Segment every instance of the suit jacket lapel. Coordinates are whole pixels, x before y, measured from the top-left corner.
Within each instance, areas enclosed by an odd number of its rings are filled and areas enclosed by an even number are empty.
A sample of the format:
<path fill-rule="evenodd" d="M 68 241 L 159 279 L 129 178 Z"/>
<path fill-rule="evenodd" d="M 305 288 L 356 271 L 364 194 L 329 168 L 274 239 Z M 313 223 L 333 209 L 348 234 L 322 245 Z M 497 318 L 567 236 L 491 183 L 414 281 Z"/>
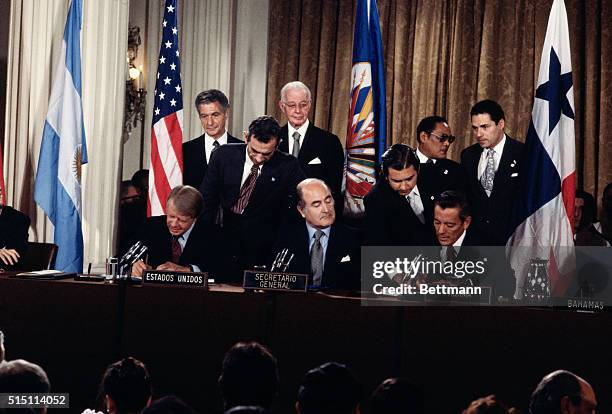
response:
<path fill-rule="evenodd" d="M 313 159 L 314 152 L 313 150 L 316 146 L 316 136 L 313 123 L 309 123 L 305 136 L 301 139 L 301 146 L 298 158 L 302 164 L 306 164 Z"/>
<path fill-rule="evenodd" d="M 492 192 L 491 196 L 492 198 L 496 192 L 497 194 L 497 189 L 505 187 L 508 183 L 510 172 L 511 167 L 510 167 L 512 155 L 511 152 L 509 139 L 507 139 L 502 153 L 497 171 L 494 178 L 494 183 Z"/>
<path fill-rule="evenodd" d="M 240 193 L 242 176 L 244 168 L 244 164 L 246 159 L 246 145 L 240 145 L 240 149 L 236 155 L 235 162 L 228 162 L 225 171 L 227 174 L 227 181 L 228 185 L 231 189 L 231 196 L 235 202 L 238 198 Z"/>
<path fill-rule="evenodd" d="M 288 143 L 288 124 L 287 124 L 281 128 L 280 133 L 280 140 L 278 149 L 283 152 L 288 153 L 289 146 Z"/>

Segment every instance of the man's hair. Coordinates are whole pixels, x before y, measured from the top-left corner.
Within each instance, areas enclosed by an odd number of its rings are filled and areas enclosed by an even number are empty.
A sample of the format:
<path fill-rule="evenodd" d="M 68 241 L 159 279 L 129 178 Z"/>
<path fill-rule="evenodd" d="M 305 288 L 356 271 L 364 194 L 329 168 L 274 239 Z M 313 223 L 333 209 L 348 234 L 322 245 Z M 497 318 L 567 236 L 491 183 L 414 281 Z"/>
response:
<path fill-rule="evenodd" d="M 290 90 L 302 90 L 306 92 L 309 102 L 311 99 L 311 92 L 307 86 L 303 83 L 299 81 L 294 81 L 286 84 L 282 87 L 280 95 L 281 95 L 281 101 L 285 101 L 286 93 Z"/>
<path fill-rule="evenodd" d="M 195 414 L 196 412 L 189 406 L 183 401 L 174 395 L 170 395 L 158 399 L 153 402 L 140 413 L 143 414 Z"/>
<path fill-rule="evenodd" d="M 382 161 L 381 170 L 383 177 L 387 177 L 389 168 L 396 170 L 402 170 L 413 166 L 418 173 L 420 162 L 413 148 L 405 144 L 399 143 L 391 146 L 382 154 Z"/>
<path fill-rule="evenodd" d="M 430 116 L 423 119 L 418 123 L 416 133 L 417 143 L 420 143 L 420 135 L 422 131 L 429 135 L 434 131 L 438 123 L 447 123 L 446 119 L 440 116 Z"/>
<path fill-rule="evenodd" d="M 490 395 L 485 397 L 479 398 L 471 402 L 469 406 L 464 410 L 463 410 L 462 414 L 513 414 L 518 413 L 514 408 L 510 408 L 496 397 L 495 395 Z"/>
<path fill-rule="evenodd" d="M 248 128 L 248 135 L 249 139 L 256 137 L 257 140 L 263 143 L 267 143 L 274 139 L 279 140 L 280 127 L 276 119 L 268 115 L 264 115 L 259 117 L 251 122 Z"/>
<path fill-rule="evenodd" d="M 256 342 L 239 342 L 230 348 L 225 354 L 222 365 L 222 371 L 218 381 L 223 397 L 225 410 L 237 406 L 260 406 L 264 408 L 270 408 L 277 393 L 279 379 L 276 359 L 266 347 Z"/>
<path fill-rule="evenodd" d="M 376 388 L 372 394 L 370 404 L 370 414 L 401 414 L 405 413 L 416 414 L 424 414 L 424 397 L 422 392 L 407 380 L 403 378 L 389 378 L 384 381 Z"/>
<path fill-rule="evenodd" d="M 331 189 L 323 180 L 315 178 L 308 178 L 303 180 L 297 185 L 296 190 L 297 195 L 298 199 L 298 205 L 301 209 L 305 207 L 305 202 L 303 198 L 304 187 L 311 184 L 318 184 L 323 186 L 331 193 Z"/>
<path fill-rule="evenodd" d="M 230 106 L 227 96 L 221 91 L 216 89 L 210 89 L 199 93 L 195 99 L 195 106 L 198 110 L 198 106 L 202 104 L 208 104 L 218 102 L 225 112 Z"/>
<path fill-rule="evenodd" d="M 565 396 L 569 397 L 573 405 L 578 406 L 581 400 L 581 392 L 579 378 L 571 372 L 564 370 L 558 370 L 544 377 L 539 383 L 531 396 L 529 407 L 530 414 L 556 414 L 560 412 L 560 407 L 561 399 Z"/>
<path fill-rule="evenodd" d="M 5 362 L 0 361 L 0 393 L 49 393 L 50 389 L 50 383 L 46 373 L 39 365 L 34 364 L 22 359 Z M 19 413 L 41 413 L 45 411 L 42 407 L 37 409 L 15 409 L 7 410 L 7 412 L 16 414 Z M 1 408 L 0 412 L 3 412 Z"/>
<path fill-rule="evenodd" d="M 345 365 L 334 362 L 329 362 L 307 372 L 303 378 L 300 385 L 297 398 L 300 414 L 346 414 L 353 413 L 360 402 L 362 391 L 362 387 Z"/>
<path fill-rule="evenodd" d="M 224 412 L 226 413 L 223 414 L 269 414 L 270 412 L 271 411 L 265 409 L 265 408 L 258 406 L 236 406 Z"/>
<path fill-rule="evenodd" d="M 458 191 L 451 190 L 447 190 L 440 194 L 440 196 L 435 199 L 434 203 L 434 207 L 438 206 L 443 209 L 452 208 L 459 208 L 460 212 L 460 216 L 462 223 L 467 217 L 471 216 L 471 212 L 470 207 L 464 194 Z"/>
<path fill-rule="evenodd" d="M 101 387 L 103 395 L 108 395 L 112 400 L 119 413 L 130 412 L 140 412 L 146 405 L 152 394 L 152 385 L 150 377 L 146 367 L 142 362 L 131 357 L 127 357 L 108 366 L 108 367 L 102 378 Z"/>
<path fill-rule="evenodd" d="M 195 218 L 199 216 L 203 208 L 203 198 L 200 192 L 193 187 L 186 185 L 180 185 L 173 188 L 169 194 L 167 200 L 167 207 L 171 202 L 179 214 L 186 215 Z"/>
<path fill-rule="evenodd" d="M 148 192 L 149 182 L 148 184 L 149 176 L 149 169 L 140 169 L 133 174 L 131 178 L 131 182 L 138 190 L 145 198 Z"/>
<path fill-rule="evenodd" d="M 500 105 L 496 102 L 488 99 L 477 102 L 472 108 L 470 112 L 470 116 L 482 114 L 489 114 L 491 118 L 497 125 L 501 119 L 505 119 L 504 111 Z"/>

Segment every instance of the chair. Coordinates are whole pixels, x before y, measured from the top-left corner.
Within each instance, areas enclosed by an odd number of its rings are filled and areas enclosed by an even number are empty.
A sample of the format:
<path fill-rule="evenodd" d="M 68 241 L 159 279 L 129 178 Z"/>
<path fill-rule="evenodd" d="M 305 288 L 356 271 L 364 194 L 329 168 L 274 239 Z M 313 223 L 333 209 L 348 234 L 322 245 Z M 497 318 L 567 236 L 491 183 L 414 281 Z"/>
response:
<path fill-rule="evenodd" d="M 53 268 L 58 249 L 58 246 L 52 243 L 48 243 L 28 242 L 28 247 L 27 251 L 19 264 L 19 268 L 23 270 L 29 271 L 48 270 Z"/>

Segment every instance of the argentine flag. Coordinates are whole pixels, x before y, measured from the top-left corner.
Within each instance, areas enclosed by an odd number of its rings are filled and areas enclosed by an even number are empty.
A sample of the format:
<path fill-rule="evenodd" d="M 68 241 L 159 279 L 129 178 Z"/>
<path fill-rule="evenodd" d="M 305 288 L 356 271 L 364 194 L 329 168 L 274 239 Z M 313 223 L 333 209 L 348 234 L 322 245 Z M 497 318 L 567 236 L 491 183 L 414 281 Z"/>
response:
<path fill-rule="evenodd" d="M 520 198 L 516 202 L 513 223 L 516 229 L 506 245 L 512 267 L 516 271 L 517 285 L 516 297 L 522 297 L 522 290 L 525 286 L 527 270 L 530 259 L 543 259 L 548 261 L 547 271 L 553 296 L 562 296 L 575 270 L 575 260 L 573 236 L 573 215 L 575 191 L 575 140 L 573 90 L 569 32 L 564 0 L 555 0 L 551 9 L 540 64 L 538 81 L 531 120 L 526 139 L 525 159 L 522 164 Z"/>
<path fill-rule="evenodd" d="M 43 134 L 35 183 L 34 200 L 45 212 L 54 226 L 54 241 L 59 247 L 55 268 L 60 271 L 81 273 L 83 269 L 83 239 L 81 227 L 81 166 L 87 162 L 87 155 L 82 106 L 80 35 L 82 16 L 82 0 L 72 0 L 67 18 L 58 66 L 53 83 Z"/>

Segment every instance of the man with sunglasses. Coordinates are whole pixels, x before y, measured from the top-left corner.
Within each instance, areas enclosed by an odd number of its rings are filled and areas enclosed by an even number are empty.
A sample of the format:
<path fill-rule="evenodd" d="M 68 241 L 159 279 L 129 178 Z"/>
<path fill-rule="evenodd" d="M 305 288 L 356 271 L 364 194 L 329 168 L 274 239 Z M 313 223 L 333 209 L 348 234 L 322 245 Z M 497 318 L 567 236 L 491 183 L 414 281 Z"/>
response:
<path fill-rule="evenodd" d="M 512 207 L 518 190 L 520 167 L 524 144 L 507 136 L 504 131 L 505 125 L 505 117 L 503 109 L 497 102 L 490 100 L 483 100 L 473 106 L 470 113 L 473 133 L 478 142 L 463 150 L 461 154 L 461 164 L 467 178 L 468 198 L 473 210 L 473 225 L 482 233 L 488 236 L 492 241 L 494 245 L 505 245 L 508 235 L 508 229 Z"/>
<path fill-rule="evenodd" d="M 419 122 L 416 133 L 418 146 L 416 152 L 420 165 L 418 177 L 418 187 L 428 221 L 432 219 L 435 199 L 444 191 L 451 190 L 465 192 L 463 172 L 459 163 L 446 158 L 450 146 L 455 140 L 446 119 L 440 116 L 428 116 Z"/>

